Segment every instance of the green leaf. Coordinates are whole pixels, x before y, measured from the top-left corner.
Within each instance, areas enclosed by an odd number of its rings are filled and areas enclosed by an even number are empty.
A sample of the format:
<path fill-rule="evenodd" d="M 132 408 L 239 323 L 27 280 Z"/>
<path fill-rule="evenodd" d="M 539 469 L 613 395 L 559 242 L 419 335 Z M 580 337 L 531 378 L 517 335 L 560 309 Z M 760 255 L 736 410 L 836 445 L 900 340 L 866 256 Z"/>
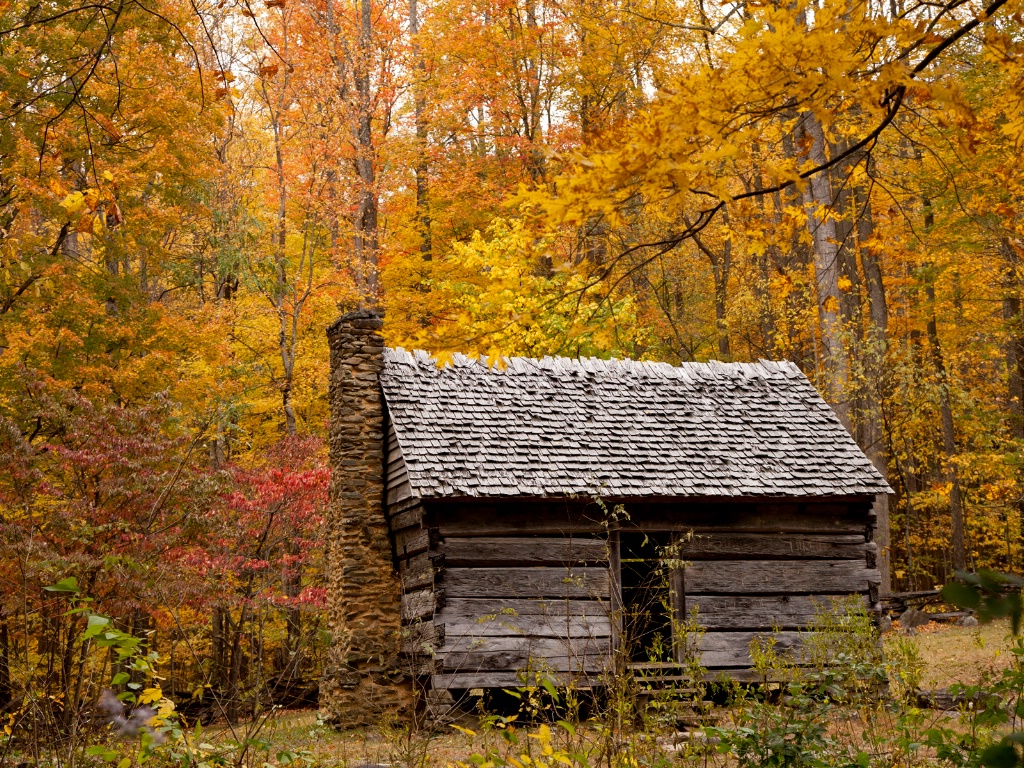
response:
<path fill-rule="evenodd" d="M 540 681 L 545 690 L 549 693 L 556 702 L 559 700 L 559 695 L 557 690 L 555 686 L 549 678 L 545 677 Z"/>
<path fill-rule="evenodd" d="M 576 731 L 575 726 L 571 723 L 565 720 L 560 720 L 556 722 L 572 736 L 576 736 Z"/>
<path fill-rule="evenodd" d="M 90 639 L 98 636 L 104 633 L 111 620 L 107 617 L 95 614 L 89 614 L 88 619 L 87 627 L 82 639 Z"/>
<path fill-rule="evenodd" d="M 45 591 L 61 593 L 78 593 L 79 591 L 76 577 L 67 577 L 54 585 L 43 587 Z"/>
<path fill-rule="evenodd" d="M 98 757 L 105 762 L 110 763 L 117 759 L 118 755 L 114 750 L 102 745 L 98 745 L 87 748 L 86 752 L 88 755 Z"/>
<path fill-rule="evenodd" d="M 122 685 L 126 683 L 130 680 L 130 674 L 123 672 L 118 672 L 113 678 L 111 682 L 112 685 Z"/>
<path fill-rule="evenodd" d="M 951 582 L 942 587 L 942 596 L 945 601 L 962 608 L 967 608 L 973 610 L 977 610 L 980 605 L 981 597 L 977 589 L 962 582 Z"/>
<path fill-rule="evenodd" d="M 1017 753 L 1013 746 L 1005 741 L 998 744 L 990 746 L 983 751 L 981 755 L 981 761 L 982 765 L 992 768 L 1014 768 L 1020 764 Z"/>

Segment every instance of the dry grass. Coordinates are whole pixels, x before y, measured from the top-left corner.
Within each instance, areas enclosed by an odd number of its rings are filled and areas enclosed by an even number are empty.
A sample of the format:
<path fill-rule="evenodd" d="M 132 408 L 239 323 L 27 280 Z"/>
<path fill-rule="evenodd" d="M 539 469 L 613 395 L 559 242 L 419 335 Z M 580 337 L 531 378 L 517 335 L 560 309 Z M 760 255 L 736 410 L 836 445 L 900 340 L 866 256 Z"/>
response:
<path fill-rule="evenodd" d="M 478 750 L 482 747 L 480 736 L 474 738 L 453 729 L 444 729 L 442 734 L 410 736 L 398 729 L 392 732 L 374 730 L 341 732 L 318 726 L 315 711 L 282 712 L 270 720 L 259 736 L 273 743 L 276 749 L 300 751 L 315 764 L 349 768 L 367 763 L 441 768 Z M 919 629 L 909 639 L 916 647 L 924 666 L 921 681 L 922 689 L 946 688 L 955 683 L 976 684 L 984 674 L 998 672 L 1010 665 L 1012 639 L 1007 622 L 968 628 L 933 623 Z M 471 728 L 478 727 L 471 716 L 463 724 Z"/>
<path fill-rule="evenodd" d="M 339 731 L 318 724 L 317 713 L 311 710 L 283 711 L 268 719 L 255 738 L 272 743 L 271 759 L 283 752 L 292 752 L 298 765 L 308 764 L 347 768 L 368 765 L 389 765 L 422 768 L 429 765 L 443 767 L 456 760 L 462 760 L 478 748 L 477 740 L 453 729 L 444 729 L 440 734 L 427 732 L 412 734 L 401 728 L 390 730 L 386 728 Z M 231 737 L 224 727 L 212 726 L 207 733 L 212 742 Z"/>
<path fill-rule="evenodd" d="M 955 683 L 977 684 L 983 675 L 1001 671 L 1010 665 L 1012 657 L 1009 650 L 1013 643 L 1009 623 L 1004 621 L 973 627 L 960 627 L 932 622 L 918 629 L 911 639 L 916 646 L 924 664 L 921 684 L 924 689 L 946 688 Z"/>

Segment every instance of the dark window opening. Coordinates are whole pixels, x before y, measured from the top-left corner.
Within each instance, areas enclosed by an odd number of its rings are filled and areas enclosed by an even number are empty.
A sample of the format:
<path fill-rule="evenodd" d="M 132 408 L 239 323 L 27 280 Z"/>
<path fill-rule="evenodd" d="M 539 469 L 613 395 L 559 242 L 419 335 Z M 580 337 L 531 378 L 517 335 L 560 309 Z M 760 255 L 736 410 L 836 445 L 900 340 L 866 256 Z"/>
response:
<path fill-rule="evenodd" d="M 623 608 L 623 644 L 630 662 L 639 664 L 673 662 L 677 660 L 678 639 L 674 637 L 674 617 L 679 618 L 682 604 L 681 573 L 675 566 L 678 560 L 671 555 L 671 545 L 675 536 L 670 533 L 622 533 L 620 539 L 621 577 Z"/>

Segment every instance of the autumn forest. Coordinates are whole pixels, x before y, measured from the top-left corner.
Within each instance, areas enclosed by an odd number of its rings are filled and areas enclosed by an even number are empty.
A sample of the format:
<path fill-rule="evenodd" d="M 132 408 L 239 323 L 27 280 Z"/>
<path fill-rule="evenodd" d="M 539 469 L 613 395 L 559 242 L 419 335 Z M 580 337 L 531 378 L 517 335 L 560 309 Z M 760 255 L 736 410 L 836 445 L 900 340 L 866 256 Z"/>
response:
<path fill-rule="evenodd" d="M 86 662 L 94 611 L 159 653 L 164 692 L 197 712 L 214 700 L 227 720 L 242 717 L 269 688 L 282 703 L 313 703 L 325 646 L 321 533 L 327 488 L 327 325 L 342 312 L 365 305 L 383 308 L 387 343 L 439 354 L 597 356 L 669 361 L 788 359 L 805 371 L 891 484 L 888 573 L 895 591 L 931 590 L 960 568 L 1024 572 L 1024 8 L 1020 0 L 796 0 L 786 3 L 647 0 L 0 0 L 0 712 L 29 685 L 44 701 L 33 717 L 69 718 L 102 677 L 118 673 L 116 654 Z"/>

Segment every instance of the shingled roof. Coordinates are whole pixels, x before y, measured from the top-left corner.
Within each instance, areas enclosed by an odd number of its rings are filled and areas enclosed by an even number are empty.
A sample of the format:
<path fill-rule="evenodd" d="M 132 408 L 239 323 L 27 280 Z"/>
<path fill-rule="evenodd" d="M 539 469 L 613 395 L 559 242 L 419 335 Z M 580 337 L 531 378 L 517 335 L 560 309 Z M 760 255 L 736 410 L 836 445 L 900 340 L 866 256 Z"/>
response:
<path fill-rule="evenodd" d="M 387 349 L 381 383 L 415 496 L 543 496 L 590 494 L 613 498 L 643 496 L 760 496 L 811 497 L 887 493 L 889 487 L 800 370 L 789 362 L 664 364 L 623 360 L 509 358 L 502 369 L 459 355 L 443 369 L 426 353 Z"/>

